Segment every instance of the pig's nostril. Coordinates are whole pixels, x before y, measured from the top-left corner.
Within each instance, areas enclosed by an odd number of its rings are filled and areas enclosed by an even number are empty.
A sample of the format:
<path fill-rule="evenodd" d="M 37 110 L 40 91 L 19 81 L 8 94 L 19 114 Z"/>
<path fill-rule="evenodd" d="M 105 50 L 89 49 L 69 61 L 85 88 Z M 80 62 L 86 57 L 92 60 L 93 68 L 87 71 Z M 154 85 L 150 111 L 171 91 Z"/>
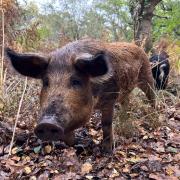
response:
<path fill-rule="evenodd" d="M 59 133 L 59 130 L 57 129 L 51 129 L 51 132 L 52 134 Z"/>

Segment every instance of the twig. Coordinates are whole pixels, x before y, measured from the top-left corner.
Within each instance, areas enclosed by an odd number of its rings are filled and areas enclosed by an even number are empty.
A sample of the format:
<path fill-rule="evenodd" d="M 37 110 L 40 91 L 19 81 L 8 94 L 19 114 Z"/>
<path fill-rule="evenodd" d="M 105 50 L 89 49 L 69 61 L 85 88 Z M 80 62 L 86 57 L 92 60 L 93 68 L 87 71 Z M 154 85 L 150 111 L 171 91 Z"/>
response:
<path fill-rule="evenodd" d="M 152 15 L 159 18 L 169 19 L 170 18 L 166 16 L 162 16 L 155 14 Z"/>
<path fill-rule="evenodd" d="M 20 100 L 18 109 L 15 122 L 14 126 L 13 133 L 11 141 L 9 150 L 8 157 L 11 155 L 11 152 L 13 145 L 15 134 L 17 124 L 19 117 L 20 112 L 23 100 L 25 92 L 27 88 L 27 76 L 24 83 L 24 87 L 22 95 Z"/>

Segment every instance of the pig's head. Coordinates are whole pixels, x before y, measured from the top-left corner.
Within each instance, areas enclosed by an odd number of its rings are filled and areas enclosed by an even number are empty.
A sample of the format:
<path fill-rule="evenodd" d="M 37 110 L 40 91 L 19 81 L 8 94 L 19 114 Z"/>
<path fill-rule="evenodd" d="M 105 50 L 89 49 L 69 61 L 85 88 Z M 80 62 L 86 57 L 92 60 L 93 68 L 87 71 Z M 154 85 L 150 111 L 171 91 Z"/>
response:
<path fill-rule="evenodd" d="M 38 123 L 35 129 L 35 133 L 40 139 L 45 140 L 65 140 L 65 135 L 84 124 L 90 117 L 91 112 L 92 108 L 92 94 L 91 81 L 93 80 L 98 81 L 98 79 L 106 79 L 106 76 L 109 76 L 109 65 L 107 60 L 107 56 L 103 53 L 99 53 L 95 55 L 85 53 L 76 55 L 75 53 L 71 55 L 66 53 L 56 52 L 52 53 L 49 57 L 45 57 L 35 54 L 20 54 L 13 51 L 9 49 L 6 49 L 6 53 L 11 61 L 13 67 L 22 75 L 42 80 L 42 88 L 40 97 L 41 111 L 40 118 Z"/>

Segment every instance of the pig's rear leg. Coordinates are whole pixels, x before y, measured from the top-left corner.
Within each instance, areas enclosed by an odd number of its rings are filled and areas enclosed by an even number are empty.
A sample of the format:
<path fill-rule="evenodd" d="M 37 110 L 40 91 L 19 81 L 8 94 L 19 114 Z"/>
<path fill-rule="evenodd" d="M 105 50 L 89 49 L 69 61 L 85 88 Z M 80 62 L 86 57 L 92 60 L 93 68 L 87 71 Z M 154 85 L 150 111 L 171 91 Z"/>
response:
<path fill-rule="evenodd" d="M 154 85 L 153 79 L 150 78 L 149 80 L 148 78 L 146 79 L 141 80 L 138 84 L 138 87 L 145 93 L 147 98 L 153 107 L 155 107 L 155 102 L 156 104 L 155 98 L 156 100 Z"/>
<path fill-rule="evenodd" d="M 110 104 L 112 105 L 109 105 L 105 107 L 104 106 L 102 110 L 101 108 L 102 115 L 101 124 L 102 122 L 103 137 L 102 148 L 105 153 L 111 153 L 112 151 L 113 140 L 112 127 L 113 112 L 114 104 Z"/>
<path fill-rule="evenodd" d="M 144 61 L 143 65 L 140 70 L 138 80 L 138 86 L 146 95 L 146 96 L 153 107 L 155 107 L 155 101 L 156 97 L 155 95 L 154 80 L 152 74 L 151 67 L 147 58 Z"/>

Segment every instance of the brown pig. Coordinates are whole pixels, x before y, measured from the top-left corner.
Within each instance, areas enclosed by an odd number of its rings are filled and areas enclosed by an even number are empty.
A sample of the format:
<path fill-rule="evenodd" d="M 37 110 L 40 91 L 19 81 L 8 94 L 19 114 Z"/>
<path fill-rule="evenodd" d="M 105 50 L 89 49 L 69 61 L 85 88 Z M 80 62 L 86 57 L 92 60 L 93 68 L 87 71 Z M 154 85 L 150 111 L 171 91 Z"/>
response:
<path fill-rule="evenodd" d="M 146 95 L 151 104 L 154 106 L 155 100 L 153 81 L 149 60 L 143 50 L 131 43 L 106 43 L 94 40 L 85 40 L 81 40 L 70 43 L 46 56 L 42 56 L 35 54 L 19 54 L 8 48 L 6 50 L 7 55 L 11 61 L 12 65 L 20 74 L 42 80 L 42 88 L 40 97 L 41 111 L 41 115 L 35 130 L 37 137 L 43 140 L 49 140 L 53 141 L 62 140 L 69 145 L 74 145 L 74 130 L 85 124 L 89 119 L 92 113 L 93 107 L 98 108 L 102 113 L 102 120 L 103 140 L 102 145 L 105 152 L 111 152 L 113 139 L 112 134 L 112 129 L 113 109 L 117 98 L 121 104 L 135 87 L 139 87 Z"/>

